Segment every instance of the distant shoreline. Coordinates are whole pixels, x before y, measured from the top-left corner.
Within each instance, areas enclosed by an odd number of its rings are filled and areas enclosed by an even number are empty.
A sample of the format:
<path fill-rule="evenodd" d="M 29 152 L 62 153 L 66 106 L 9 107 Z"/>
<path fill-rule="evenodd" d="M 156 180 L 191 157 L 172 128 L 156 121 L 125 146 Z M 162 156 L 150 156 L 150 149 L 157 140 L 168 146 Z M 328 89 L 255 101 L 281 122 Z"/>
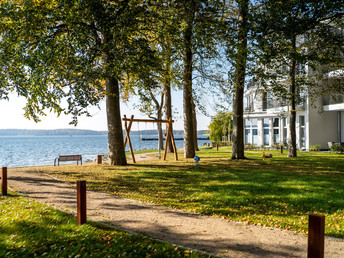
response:
<path fill-rule="evenodd" d="M 8 136 L 18 136 L 16 137 L 25 136 L 66 136 L 71 135 L 75 136 L 90 135 L 103 135 L 105 136 L 109 133 L 106 131 L 100 131 L 80 129 L 55 129 L 51 130 L 35 129 L 0 129 L 0 135 L 1 137 Z M 130 134 L 133 135 L 156 135 L 157 130 L 142 130 L 138 131 L 131 131 Z M 174 130 L 174 135 L 183 135 L 183 130 Z M 199 130 L 198 133 L 200 135 L 204 135 L 206 134 L 206 130 Z"/>

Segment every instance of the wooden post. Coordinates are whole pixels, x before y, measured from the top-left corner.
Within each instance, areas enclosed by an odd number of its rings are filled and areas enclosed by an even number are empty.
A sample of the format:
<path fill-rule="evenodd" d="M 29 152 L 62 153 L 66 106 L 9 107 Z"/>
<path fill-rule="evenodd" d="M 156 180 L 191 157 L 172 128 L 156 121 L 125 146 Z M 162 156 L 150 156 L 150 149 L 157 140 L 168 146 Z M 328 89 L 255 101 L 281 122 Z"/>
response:
<path fill-rule="evenodd" d="M 175 156 L 175 159 L 177 162 L 178 158 L 177 149 L 175 143 L 175 141 L 172 128 L 171 126 L 173 122 L 171 117 L 166 121 L 168 122 L 168 126 L 166 138 L 165 145 L 164 157 L 163 160 L 166 160 L 167 152 L 167 148 L 169 140 L 171 139 L 172 144 Z"/>
<path fill-rule="evenodd" d="M 310 214 L 309 217 L 309 223 L 308 244 L 308 253 L 307 257 L 310 258 L 323 258 L 324 256 L 324 246 L 325 224 L 325 217 L 324 215 L 314 214 Z"/>
<path fill-rule="evenodd" d="M 7 195 L 7 167 L 2 167 L 1 179 L 2 179 L 1 183 L 2 189 L 2 195 L 5 196 Z"/>
<path fill-rule="evenodd" d="M 281 150 L 281 154 L 283 154 L 283 145 L 281 145 L 280 150 Z"/>
<path fill-rule="evenodd" d="M 97 164 L 102 164 L 102 155 L 97 155 Z"/>
<path fill-rule="evenodd" d="M 125 121 L 125 126 L 124 124 L 126 135 L 126 140 L 124 144 L 124 149 L 126 145 L 126 142 L 128 142 L 133 162 L 133 163 L 137 163 L 136 162 L 134 154 L 132 147 L 132 146 L 129 134 L 130 133 L 130 129 L 134 119 L 134 115 L 132 115 L 129 123 L 129 127 L 127 124 L 127 120 L 126 119 Z M 125 120 L 126 118 L 126 117 L 125 115 Z"/>
<path fill-rule="evenodd" d="M 86 223 L 86 181 L 84 180 L 80 181 L 77 181 L 77 225 L 81 225 Z"/>
<path fill-rule="evenodd" d="M 129 136 L 129 135 L 132 125 L 134 119 L 134 115 L 132 115 L 130 121 L 129 120 L 128 132 L 128 136 L 127 133 L 125 139 L 124 143 L 124 147 L 125 149 Z M 125 123 L 126 126 L 126 115 L 124 115 Z"/>
<path fill-rule="evenodd" d="M 216 144 L 216 148 L 218 152 L 219 147 L 217 142 Z"/>
<path fill-rule="evenodd" d="M 171 117 L 167 120 L 169 120 L 169 125 L 170 135 L 172 143 L 173 148 L 175 155 L 175 160 L 178 161 L 178 155 L 176 146 L 173 132 L 172 128 L 172 124 L 173 122 Z"/>

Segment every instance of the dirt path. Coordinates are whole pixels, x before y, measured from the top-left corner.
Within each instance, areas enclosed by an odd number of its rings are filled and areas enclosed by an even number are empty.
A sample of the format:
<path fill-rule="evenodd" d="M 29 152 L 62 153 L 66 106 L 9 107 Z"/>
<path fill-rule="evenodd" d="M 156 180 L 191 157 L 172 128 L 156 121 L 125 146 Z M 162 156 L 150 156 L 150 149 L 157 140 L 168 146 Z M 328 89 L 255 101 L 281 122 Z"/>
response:
<path fill-rule="evenodd" d="M 87 213 L 88 219 L 107 223 L 119 228 L 135 232 L 142 232 L 171 243 L 201 250 L 222 256 L 239 257 L 307 257 L 307 238 L 302 235 L 287 231 L 257 227 L 215 218 L 190 214 L 169 208 L 147 204 L 137 201 L 120 198 L 98 192 L 88 191 L 87 196 Z M 20 169 L 13 168 L 8 170 L 9 187 L 38 201 L 66 211 L 76 213 L 76 187 L 69 183 L 64 182 L 42 173 L 21 171 Z M 344 257 L 344 241 L 326 237 L 325 244 L 326 257 Z"/>

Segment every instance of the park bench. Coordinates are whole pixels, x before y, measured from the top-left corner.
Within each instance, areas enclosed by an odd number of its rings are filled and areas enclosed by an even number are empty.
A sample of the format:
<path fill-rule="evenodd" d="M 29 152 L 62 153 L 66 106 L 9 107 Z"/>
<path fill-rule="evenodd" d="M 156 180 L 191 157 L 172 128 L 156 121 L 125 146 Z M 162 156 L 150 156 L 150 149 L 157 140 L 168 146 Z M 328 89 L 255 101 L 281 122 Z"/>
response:
<path fill-rule="evenodd" d="M 61 155 L 57 157 L 54 161 L 54 166 L 56 166 L 56 162 L 57 162 L 58 167 L 60 162 L 71 161 L 77 161 L 77 166 L 79 161 L 81 162 L 81 166 L 82 164 L 82 156 L 80 155 Z"/>

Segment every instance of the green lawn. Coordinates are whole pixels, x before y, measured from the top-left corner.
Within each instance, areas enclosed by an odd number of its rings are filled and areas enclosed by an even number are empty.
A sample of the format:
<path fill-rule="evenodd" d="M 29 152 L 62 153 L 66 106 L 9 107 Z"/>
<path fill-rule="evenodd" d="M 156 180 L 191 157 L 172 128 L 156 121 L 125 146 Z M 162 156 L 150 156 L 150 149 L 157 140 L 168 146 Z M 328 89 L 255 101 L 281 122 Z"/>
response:
<path fill-rule="evenodd" d="M 76 218 L 63 212 L 43 205 L 39 203 L 17 195 L 12 194 L 6 197 L 0 196 L 0 257 L 33 257 L 38 256 L 61 257 L 118 257 L 123 256 L 128 257 L 206 257 L 205 255 L 174 246 L 161 242 L 155 241 L 148 237 L 130 234 L 110 228 L 98 223 L 90 222 L 81 226 L 76 226 Z"/>
<path fill-rule="evenodd" d="M 297 158 L 287 158 L 287 153 L 281 154 L 277 151 L 265 152 L 274 154 L 269 164 L 262 159 L 262 152 L 246 152 L 247 160 L 230 160 L 231 154 L 228 148 L 221 148 L 218 152 L 214 149 L 202 149 L 197 155 L 201 158 L 200 167 L 195 167 L 192 159 L 186 160 L 174 161 L 171 153 L 168 161 L 146 161 L 124 167 L 104 165 L 85 165 L 81 166 L 67 165 L 59 167 L 44 167 L 39 169 L 65 180 L 73 182 L 80 179 L 87 180 L 88 188 L 101 191 L 120 196 L 177 208 L 187 211 L 222 217 L 234 220 L 292 230 L 307 233 L 308 221 L 308 214 L 315 212 L 326 215 L 326 235 L 344 239 L 344 155 L 327 153 L 305 152 L 299 152 Z"/>

